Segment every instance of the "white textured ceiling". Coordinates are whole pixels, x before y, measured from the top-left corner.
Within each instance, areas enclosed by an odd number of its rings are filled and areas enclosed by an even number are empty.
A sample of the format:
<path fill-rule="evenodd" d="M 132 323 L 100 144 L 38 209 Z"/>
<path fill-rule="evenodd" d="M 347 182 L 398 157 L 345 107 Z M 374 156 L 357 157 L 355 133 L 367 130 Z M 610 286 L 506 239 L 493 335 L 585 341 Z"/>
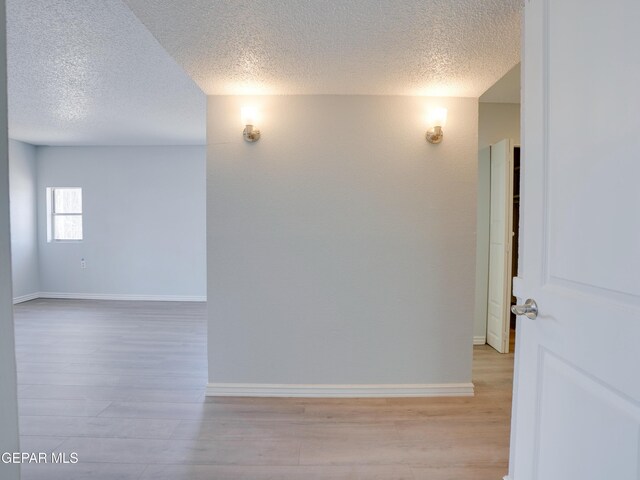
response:
<path fill-rule="evenodd" d="M 205 140 L 205 94 L 358 94 L 441 95 L 478 97 L 519 61 L 520 0 L 95 0 L 7 0 L 9 100 L 9 136 L 35 144 L 203 144 Z"/>
<path fill-rule="evenodd" d="M 182 0 L 124 0 L 164 47 L 207 94 L 416 94 L 478 97 L 499 78 L 519 61 L 521 0 Z"/>
<path fill-rule="evenodd" d="M 206 99 L 202 92 L 168 54 L 121 0 L 7 0 L 9 137 L 37 144 L 205 144 Z"/>
<path fill-rule="evenodd" d="M 479 101 L 485 103 L 521 103 L 521 65 L 519 63 L 514 67 L 479 97 Z"/>

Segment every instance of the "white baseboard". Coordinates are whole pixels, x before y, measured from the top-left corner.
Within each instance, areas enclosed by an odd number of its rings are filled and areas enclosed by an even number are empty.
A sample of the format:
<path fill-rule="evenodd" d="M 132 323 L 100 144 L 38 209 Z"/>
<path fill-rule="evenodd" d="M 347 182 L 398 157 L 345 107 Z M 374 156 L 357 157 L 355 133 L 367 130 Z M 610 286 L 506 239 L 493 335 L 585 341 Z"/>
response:
<path fill-rule="evenodd" d="M 126 300 L 149 301 L 206 302 L 206 296 L 194 296 L 172 295 L 148 295 L 126 294 L 107 294 L 85 293 L 73 293 L 51 292 L 40 292 L 37 298 L 62 299 L 100 300 Z"/>
<path fill-rule="evenodd" d="M 473 339 L 473 345 L 482 345 L 486 344 L 486 336 L 474 336 Z"/>
<path fill-rule="evenodd" d="M 388 384 L 354 385 L 298 384 L 258 384 L 236 383 L 208 383 L 205 396 L 259 397 L 296 397 L 319 398 L 354 398 L 377 397 L 434 397 L 457 396 L 474 396 L 474 383 L 426 384 Z"/>
<path fill-rule="evenodd" d="M 35 292 L 33 293 L 16 297 L 13 298 L 13 304 L 17 304 L 40 298 L 40 294 L 39 292 Z"/>

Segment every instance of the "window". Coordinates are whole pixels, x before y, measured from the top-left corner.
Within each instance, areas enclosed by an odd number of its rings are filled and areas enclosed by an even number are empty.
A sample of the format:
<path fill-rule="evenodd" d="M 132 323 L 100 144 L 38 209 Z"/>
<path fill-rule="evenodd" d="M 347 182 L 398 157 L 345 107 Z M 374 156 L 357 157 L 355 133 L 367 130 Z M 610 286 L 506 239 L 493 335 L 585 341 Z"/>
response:
<path fill-rule="evenodd" d="M 79 241 L 83 239 L 82 210 L 82 188 L 57 188 L 49 187 L 47 191 L 48 233 L 47 242 L 56 241 Z"/>

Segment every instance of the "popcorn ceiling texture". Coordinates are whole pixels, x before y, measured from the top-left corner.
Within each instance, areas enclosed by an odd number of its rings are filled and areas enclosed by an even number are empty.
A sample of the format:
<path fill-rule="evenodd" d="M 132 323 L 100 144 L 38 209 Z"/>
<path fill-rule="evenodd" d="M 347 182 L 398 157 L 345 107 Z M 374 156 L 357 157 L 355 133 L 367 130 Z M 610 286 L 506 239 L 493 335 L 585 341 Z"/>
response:
<path fill-rule="evenodd" d="M 207 95 L 230 94 L 339 94 L 479 96 L 519 61 L 521 0 L 240 0 L 123 0 Z"/>
<path fill-rule="evenodd" d="M 75 0 L 7 0 L 8 50 L 9 133 L 12 138 L 36 144 L 64 145 L 85 144 L 205 144 L 205 95 L 231 94 L 338 94 L 479 96 L 519 61 L 520 0 Z"/>
<path fill-rule="evenodd" d="M 206 99 L 202 92 L 159 44 L 121 0 L 7 0 L 8 33 L 9 129 L 12 138 L 36 144 L 205 144 Z"/>

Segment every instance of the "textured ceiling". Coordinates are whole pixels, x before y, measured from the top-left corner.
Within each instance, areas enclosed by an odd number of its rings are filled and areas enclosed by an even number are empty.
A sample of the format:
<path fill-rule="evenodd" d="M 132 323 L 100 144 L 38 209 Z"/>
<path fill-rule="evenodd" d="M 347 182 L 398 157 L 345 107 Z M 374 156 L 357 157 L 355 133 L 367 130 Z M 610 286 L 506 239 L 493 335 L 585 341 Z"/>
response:
<path fill-rule="evenodd" d="M 121 0 L 7 0 L 9 137 L 37 144 L 204 144 L 206 100 L 202 92 L 167 53 Z"/>
<path fill-rule="evenodd" d="M 205 140 L 205 94 L 357 94 L 442 95 L 478 97 L 519 61 L 520 0 L 47 0 L 7 0 L 9 107 L 9 136 L 35 144 L 203 144 Z"/>
<path fill-rule="evenodd" d="M 480 96 L 479 101 L 485 103 L 521 103 L 521 65 L 519 63 L 509 71 L 484 93 Z"/>
<path fill-rule="evenodd" d="M 520 0 L 181 0 L 124 0 L 164 47 L 207 94 L 359 94 L 442 95 L 478 97 L 520 60 Z"/>

